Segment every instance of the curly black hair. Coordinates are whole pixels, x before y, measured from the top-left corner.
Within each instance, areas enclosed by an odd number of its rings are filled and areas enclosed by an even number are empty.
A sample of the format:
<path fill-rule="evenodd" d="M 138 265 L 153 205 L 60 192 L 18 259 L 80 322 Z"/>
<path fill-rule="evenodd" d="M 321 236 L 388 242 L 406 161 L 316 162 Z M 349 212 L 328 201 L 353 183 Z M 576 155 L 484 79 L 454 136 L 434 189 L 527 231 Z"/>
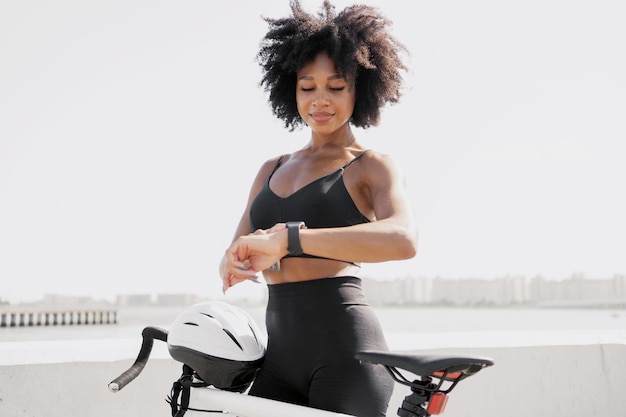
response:
<path fill-rule="evenodd" d="M 365 5 L 352 5 L 336 15 L 335 8 L 328 0 L 324 1 L 321 11 L 316 15 L 305 13 L 298 0 L 290 0 L 291 17 L 278 19 L 264 18 L 270 28 L 262 40 L 257 60 L 262 68 L 263 76 L 260 84 L 269 94 L 269 102 L 273 112 L 291 131 L 305 124 L 297 111 L 296 95 L 297 72 L 320 52 L 326 52 L 333 61 L 339 74 L 355 81 L 356 101 L 351 121 L 354 126 L 364 128 L 377 125 L 380 119 L 380 110 L 386 103 L 397 103 L 401 95 L 402 79 L 401 72 L 407 69 L 401 58 L 402 53 L 408 50 L 387 31 L 391 22 L 376 9 Z"/>

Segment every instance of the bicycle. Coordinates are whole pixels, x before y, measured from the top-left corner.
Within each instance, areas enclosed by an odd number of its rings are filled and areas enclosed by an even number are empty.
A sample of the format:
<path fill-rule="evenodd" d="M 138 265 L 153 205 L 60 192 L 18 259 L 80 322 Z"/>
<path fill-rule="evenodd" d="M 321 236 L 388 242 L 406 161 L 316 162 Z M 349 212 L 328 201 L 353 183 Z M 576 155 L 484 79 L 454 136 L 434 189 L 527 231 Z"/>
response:
<path fill-rule="evenodd" d="M 448 395 L 459 382 L 494 364 L 491 358 L 481 356 L 420 354 L 404 352 L 364 351 L 356 353 L 355 358 L 361 362 L 384 366 L 396 382 L 410 388 L 410 393 L 403 400 L 397 411 L 398 417 L 427 417 L 443 413 L 448 399 Z M 216 388 L 207 384 L 184 362 L 182 376 L 174 383 L 168 399 L 173 417 L 198 417 L 213 413 L 242 417 L 356 417 L 343 414 L 247 395 L 243 392 Z M 142 345 L 135 361 L 129 368 L 108 384 L 109 390 L 115 394 L 138 376 L 146 365 L 155 340 L 159 340 L 167 343 L 168 330 L 148 325 L 142 332 Z M 417 379 L 410 380 L 405 373 L 413 374 Z"/>

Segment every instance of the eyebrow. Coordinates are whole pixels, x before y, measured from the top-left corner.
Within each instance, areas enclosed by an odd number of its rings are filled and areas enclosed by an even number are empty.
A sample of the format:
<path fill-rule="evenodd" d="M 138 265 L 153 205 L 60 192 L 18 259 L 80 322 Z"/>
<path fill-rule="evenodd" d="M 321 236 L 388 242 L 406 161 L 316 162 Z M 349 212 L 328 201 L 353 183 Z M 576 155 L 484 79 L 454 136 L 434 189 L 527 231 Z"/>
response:
<path fill-rule="evenodd" d="M 344 79 L 344 77 L 339 74 L 335 74 L 328 77 L 327 80 L 331 80 Z M 298 80 L 313 80 L 314 78 L 315 77 L 305 75 L 298 78 Z"/>

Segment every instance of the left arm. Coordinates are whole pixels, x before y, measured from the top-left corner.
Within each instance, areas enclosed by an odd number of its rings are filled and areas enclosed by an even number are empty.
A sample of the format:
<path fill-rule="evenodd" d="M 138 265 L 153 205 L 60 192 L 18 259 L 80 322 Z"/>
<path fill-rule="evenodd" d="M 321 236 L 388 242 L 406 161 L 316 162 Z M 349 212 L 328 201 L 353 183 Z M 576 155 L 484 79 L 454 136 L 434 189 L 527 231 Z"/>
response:
<path fill-rule="evenodd" d="M 369 152 L 359 162 L 359 193 L 353 193 L 355 201 L 363 213 L 368 212 L 373 221 L 348 227 L 301 230 L 301 242 L 304 252 L 313 255 L 355 262 L 372 263 L 413 258 L 417 251 L 417 229 L 413 211 L 406 191 L 404 175 L 390 157 Z"/>
<path fill-rule="evenodd" d="M 403 176 L 390 157 L 372 153 L 366 154 L 360 162 L 358 179 L 351 182 L 355 201 L 363 212 L 367 211 L 374 218 L 373 222 L 344 227 L 300 230 L 300 240 L 304 252 L 311 255 L 354 262 L 366 262 L 370 263 L 413 258 L 417 251 L 417 230 L 414 215 L 407 195 Z M 249 263 L 249 270 L 242 271 L 242 275 L 259 272 L 268 268 L 287 254 L 287 233 L 283 226 L 277 225 L 268 233 L 242 236 L 233 242 L 226 252 L 226 256 L 232 261 Z"/>

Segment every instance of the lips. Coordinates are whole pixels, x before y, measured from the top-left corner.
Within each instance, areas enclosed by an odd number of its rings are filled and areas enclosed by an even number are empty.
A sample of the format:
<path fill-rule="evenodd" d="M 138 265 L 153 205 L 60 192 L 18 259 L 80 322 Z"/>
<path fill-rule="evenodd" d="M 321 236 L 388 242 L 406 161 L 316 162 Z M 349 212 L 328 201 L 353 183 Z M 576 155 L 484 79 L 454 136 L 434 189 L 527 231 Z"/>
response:
<path fill-rule="evenodd" d="M 333 117 L 333 113 L 323 112 L 315 112 L 311 114 L 311 118 L 315 121 L 319 123 L 325 122 L 329 120 Z"/>

